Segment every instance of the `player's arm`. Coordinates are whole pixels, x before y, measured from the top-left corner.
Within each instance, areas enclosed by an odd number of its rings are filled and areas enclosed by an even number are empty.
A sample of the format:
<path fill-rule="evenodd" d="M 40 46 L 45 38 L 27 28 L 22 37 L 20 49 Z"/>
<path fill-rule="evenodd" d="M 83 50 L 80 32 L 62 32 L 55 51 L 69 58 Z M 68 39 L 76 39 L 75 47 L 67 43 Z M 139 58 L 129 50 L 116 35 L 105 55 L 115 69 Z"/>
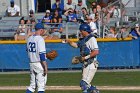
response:
<path fill-rule="evenodd" d="M 94 57 L 99 54 L 99 50 L 92 50 L 90 54 L 91 59 L 93 57 Z"/>
<path fill-rule="evenodd" d="M 41 53 L 39 54 L 40 58 L 41 64 L 44 70 L 44 76 L 47 74 L 48 70 L 48 65 L 47 65 L 45 53 Z"/>
<path fill-rule="evenodd" d="M 82 57 L 82 61 L 86 60 L 90 58 L 94 57 L 99 54 L 99 50 L 92 50 L 90 54 L 84 57 Z"/>
<path fill-rule="evenodd" d="M 46 53 L 45 42 L 43 38 L 40 38 L 40 39 L 38 43 L 38 49 L 40 58 L 41 64 L 44 70 L 44 75 L 46 75 L 48 71 L 48 67 L 46 61 Z"/>
<path fill-rule="evenodd" d="M 78 47 L 77 43 L 71 41 L 67 39 L 66 42 L 70 44 L 72 47 L 77 48 L 78 48 Z"/>

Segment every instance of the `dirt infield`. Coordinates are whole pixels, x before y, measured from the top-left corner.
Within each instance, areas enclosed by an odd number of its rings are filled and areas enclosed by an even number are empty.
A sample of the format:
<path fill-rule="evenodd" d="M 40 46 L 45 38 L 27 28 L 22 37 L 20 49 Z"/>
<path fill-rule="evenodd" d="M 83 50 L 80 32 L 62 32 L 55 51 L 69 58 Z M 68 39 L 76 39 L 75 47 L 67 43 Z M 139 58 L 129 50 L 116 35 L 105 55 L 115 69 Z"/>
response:
<path fill-rule="evenodd" d="M 96 87 L 100 90 L 130 90 L 135 91 L 133 90 L 137 91 L 140 91 L 140 86 L 98 86 Z M 80 90 L 80 87 L 78 86 L 46 86 L 46 90 Z M 26 90 L 27 88 L 27 86 L 0 86 L 0 90 Z"/>

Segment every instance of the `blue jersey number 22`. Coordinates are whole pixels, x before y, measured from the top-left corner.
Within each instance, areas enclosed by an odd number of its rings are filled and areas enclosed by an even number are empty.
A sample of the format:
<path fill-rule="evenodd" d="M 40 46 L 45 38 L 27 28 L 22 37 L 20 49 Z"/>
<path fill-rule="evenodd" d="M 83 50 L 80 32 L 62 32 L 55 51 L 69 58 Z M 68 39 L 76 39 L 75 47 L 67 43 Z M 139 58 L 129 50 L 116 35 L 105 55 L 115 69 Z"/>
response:
<path fill-rule="evenodd" d="M 36 44 L 33 42 L 29 42 L 29 52 L 36 52 Z"/>

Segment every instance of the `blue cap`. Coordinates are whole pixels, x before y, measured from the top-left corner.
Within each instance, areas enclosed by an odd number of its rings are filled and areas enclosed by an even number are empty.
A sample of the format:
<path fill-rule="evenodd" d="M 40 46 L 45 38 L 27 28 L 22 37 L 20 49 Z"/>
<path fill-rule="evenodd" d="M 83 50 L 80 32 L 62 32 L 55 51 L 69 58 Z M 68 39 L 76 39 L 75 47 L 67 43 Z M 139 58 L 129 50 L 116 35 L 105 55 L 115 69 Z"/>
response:
<path fill-rule="evenodd" d="M 89 33 L 93 32 L 92 31 L 89 25 L 87 24 L 81 24 L 79 28 L 80 31 L 85 31 Z"/>
<path fill-rule="evenodd" d="M 37 23 L 35 26 L 35 30 L 44 29 L 44 25 L 41 23 Z"/>
<path fill-rule="evenodd" d="M 10 3 L 14 3 L 14 0 L 10 0 Z"/>

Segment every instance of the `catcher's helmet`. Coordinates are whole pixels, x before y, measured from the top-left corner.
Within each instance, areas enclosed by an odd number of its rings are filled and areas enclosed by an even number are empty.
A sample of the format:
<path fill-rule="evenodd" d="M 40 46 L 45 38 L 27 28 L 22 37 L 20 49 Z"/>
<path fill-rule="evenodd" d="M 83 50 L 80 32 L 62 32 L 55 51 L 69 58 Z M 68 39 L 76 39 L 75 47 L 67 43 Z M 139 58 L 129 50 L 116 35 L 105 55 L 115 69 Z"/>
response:
<path fill-rule="evenodd" d="M 81 24 L 79 28 L 80 31 L 85 31 L 89 33 L 93 32 L 92 31 L 89 25 L 87 24 Z"/>

